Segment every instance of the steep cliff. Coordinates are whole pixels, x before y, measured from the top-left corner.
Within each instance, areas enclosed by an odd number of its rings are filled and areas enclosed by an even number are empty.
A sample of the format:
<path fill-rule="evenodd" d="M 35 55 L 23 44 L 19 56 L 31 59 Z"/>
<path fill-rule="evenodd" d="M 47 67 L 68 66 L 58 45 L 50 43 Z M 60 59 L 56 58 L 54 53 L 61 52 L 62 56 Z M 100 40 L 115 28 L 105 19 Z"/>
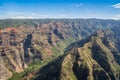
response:
<path fill-rule="evenodd" d="M 2 70 L 1 73 L 5 72 L 3 73 L 5 74 L 1 74 L 4 78 L 4 75 L 6 79 L 10 78 L 12 75 L 23 72 L 24 74 L 24 71 L 29 73 L 29 71 L 33 70 L 33 67 L 30 66 L 33 66 L 38 68 L 42 65 L 43 66 L 55 58 L 63 54 L 66 47 L 72 43 L 84 37 L 88 36 L 94 32 L 95 31 L 100 29 L 109 28 L 113 26 L 118 27 L 120 22 L 115 20 L 109 20 L 89 19 L 65 19 L 56 19 L 50 20 L 44 19 L 46 20 L 1 20 L 0 23 L 0 27 L 2 28 L 0 31 L 0 53 L 1 61 L 2 61 L 0 65 Z M 35 64 L 39 64 L 39 66 L 38 66 Z M 118 45 L 117 50 L 119 47 Z M 109 75 L 108 77 L 105 78 L 109 78 Z M 72 62 L 70 65 L 72 64 L 73 66 Z M 76 65 L 76 63 L 73 64 Z M 92 72 L 88 73 L 91 74 L 91 73 Z M 116 56 L 117 58 L 117 53 Z M 104 69 L 103 72 L 104 74 Z"/>
<path fill-rule="evenodd" d="M 54 80 L 119 80 L 120 78 L 120 51 L 119 47 L 120 47 L 119 43 L 120 37 L 120 28 L 118 27 L 112 27 L 114 28 L 104 30 L 100 30 L 96 32 L 90 36 L 79 41 L 75 43 L 67 50 L 65 55 L 61 56 L 56 60 L 50 63 L 45 66 L 34 72 L 33 73 L 33 80 Z"/>

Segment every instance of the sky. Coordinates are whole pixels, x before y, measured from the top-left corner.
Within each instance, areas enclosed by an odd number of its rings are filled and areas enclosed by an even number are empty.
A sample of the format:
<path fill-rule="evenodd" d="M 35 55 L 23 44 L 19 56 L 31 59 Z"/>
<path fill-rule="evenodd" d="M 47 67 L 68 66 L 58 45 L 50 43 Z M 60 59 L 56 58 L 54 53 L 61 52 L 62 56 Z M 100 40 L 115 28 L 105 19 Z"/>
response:
<path fill-rule="evenodd" d="M 37 18 L 35 19 L 46 18 L 92 18 L 109 19 L 120 19 L 120 0 L 0 0 L 0 19 L 6 19 L 10 18 L 15 19 L 23 19 L 25 18 L 30 19 Z"/>

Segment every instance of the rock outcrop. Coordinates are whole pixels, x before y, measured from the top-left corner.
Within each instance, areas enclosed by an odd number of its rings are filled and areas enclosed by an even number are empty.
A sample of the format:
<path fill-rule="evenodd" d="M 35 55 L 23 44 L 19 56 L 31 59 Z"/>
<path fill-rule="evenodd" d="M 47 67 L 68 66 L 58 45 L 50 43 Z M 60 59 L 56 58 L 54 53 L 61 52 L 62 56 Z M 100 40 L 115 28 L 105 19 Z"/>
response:
<path fill-rule="evenodd" d="M 119 43 L 120 37 L 120 28 L 118 27 L 114 27 L 110 29 L 100 30 L 96 32 L 90 36 L 87 37 L 75 43 L 69 48 L 68 49 L 64 55 L 59 57 L 58 59 L 52 62 L 41 68 L 37 71 L 35 71 L 33 75 L 37 75 L 32 78 L 35 80 L 52 80 L 50 79 L 55 80 L 120 80 L 120 51 L 119 47 L 120 47 Z"/>
<path fill-rule="evenodd" d="M 35 62 L 33 61 L 43 61 L 48 59 L 49 58 L 57 57 L 58 56 L 62 54 L 63 54 L 65 48 L 72 43 L 72 42 L 77 41 L 82 38 L 88 36 L 92 33 L 97 30 L 114 26 L 119 26 L 120 22 L 119 21 L 111 20 L 105 20 L 89 19 L 83 20 L 85 19 L 61 20 L 63 19 L 57 20 L 51 20 L 47 19 L 49 20 L 0 20 L 2 29 L 0 31 L 0 60 L 2 61 L 0 65 L 0 66 L 2 70 L 0 74 L 0 76 L 2 72 L 2 77 L 5 77 L 6 79 L 10 78 L 13 73 L 18 72 L 23 72 L 27 68 L 30 66 L 28 65 Z M 99 69 L 101 70 L 100 74 L 104 73 L 105 75 L 106 73 L 106 79 L 108 79 L 111 77 L 101 68 Z M 69 64 L 71 65 L 79 65 L 75 63 L 77 63 L 79 59 L 74 58 L 75 56 L 73 57 L 75 61 L 72 63 Z M 74 70 L 75 72 L 70 75 L 75 74 L 76 74 L 78 70 L 77 70 L 75 66 Z M 85 69 L 91 69 L 91 67 L 87 66 L 86 65 Z M 91 70 L 90 73 L 85 76 L 90 75 L 92 74 Z M 65 75 L 69 74 L 71 73 L 65 73 Z M 92 62 L 89 64 L 94 65 Z M 97 62 L 94 63 L 98 66 Z M 85 73 L 89 72 L 89 70 L 86 72 Z M 117 50 L 119 47 L 118 45 Z M 110 46 L 112 44 L 111 42 Z M 69 59 L 72 60 L 72 58 Z M 65 65 L 63 64 L 62 64 L 63 66 Z M 63 76 L 62 73 L 61 76 Z M 8 27 L 11 26 L 13 27 Z M 84 68 L 83 71 L 84 73 Z M 92 78 L 91 76 L 89 77 Z"/>

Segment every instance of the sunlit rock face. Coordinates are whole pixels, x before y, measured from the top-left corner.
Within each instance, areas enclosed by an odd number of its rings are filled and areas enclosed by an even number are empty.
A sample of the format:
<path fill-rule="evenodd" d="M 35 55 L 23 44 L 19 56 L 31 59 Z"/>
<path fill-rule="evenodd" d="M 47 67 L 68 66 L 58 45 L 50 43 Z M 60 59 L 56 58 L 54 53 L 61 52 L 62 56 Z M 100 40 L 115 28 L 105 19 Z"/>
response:
<path fill-rule="evenodd" d="M 120 28 L 118 27 L 113 27 L 113 28 L 102 30 L 100 30 L 92 34 L 92 35 L 85 38 L 69 46 L 68 50 L 67 50 L 65 55 L 61 56 L 57 59 L 51 62 L 45 66 L 43 67 L 39 70 L 35 72 L 34 72 L 33 76 L 35 76 L 36 74 L 35 80 L 40 79 L 45 80 L 49 80 L 53 79 L 58 80 L 120 80 L 120 47 L 119 43 L 120 39 Z"/>
<path fill-rule="evenodd" d="M 5 73 L 1 75 L 6 77 L 7 80 L 10 76 L 11 78 L 12 73 L 17 72 L 22 72 L 27 68 L 29 64 L 37 60 L 40 61 L 47 60 L 48 58 L 52 58 L 59 55 L 63 54 L 65 48 L 73 42 L 78 41 L 78 40 L 91 34 L 96 30 L 110 27 L 115 26 L 119 26 L 119 22 L 118 21 L 110 20 L 104 20 L 90 19 L 86 20 L 82 19 L 74 20 L 75 19 L 71 20 L 3 20 L 4 24 L 0 26 L 4 27 L 0 30 L 0 55 L 2 62 L 0 65 L 1 67 L 2 65 L 2 73 Z M 10 26 L 12 27 L 9 27 Z M 5 28 L 6 27 L 8 28 Z M 8 74 L 10 75 L 7 75 Z"/>

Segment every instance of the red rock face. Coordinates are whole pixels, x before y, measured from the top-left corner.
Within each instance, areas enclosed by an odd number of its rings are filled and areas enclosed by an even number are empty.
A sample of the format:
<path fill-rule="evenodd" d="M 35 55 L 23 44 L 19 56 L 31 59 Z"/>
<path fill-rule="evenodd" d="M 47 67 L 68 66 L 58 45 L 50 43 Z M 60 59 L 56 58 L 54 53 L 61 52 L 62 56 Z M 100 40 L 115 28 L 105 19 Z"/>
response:
<path fill-rule="evenodd" d="M 29 63 L 33 62 L 34 59 L 44 60 L 45 59 L 48 57 L 51 57 L 53 54 L 52 47 L 53 47 L 52 45 L 55 45 L 57 41 L 60 41 L 60 39 L 57 35 L 52 32 L 52 34 L 49 29 L 50 28 L 44 28 L 46 27 L 40 28 L 36 28 L 36 29 L 32 27 L 26 27 L 22 26 L 24 27 L 12 28 L 6 28 L 0 31 L 0 55 L 2 58 L 2 59 L 5 64 L 2 66 L 6 66 L 5 69 L 12 70 L 5 74 L 12 74 L 11 71 L 14 72 L 20 72 L 25 71 L 23 70 L 27 68 Z M 50 36 L 50 40 L 52 41 L 52 44 L 50 44 L 48 41 L 48 37 L 46 36 Z"/>
<path fill-rule="evenodd" d="M 1 45 L 4 46 L 10 46 L 17 45 L 17 42 L 20 42 L 21 38 L 20 40 L 21 36 L 16 28 L 6 28 L 0 31 L 0 33 Z M 19 36 L 19 37 L 18 38 L 18 36 Z"/>
<path fill-rule="evenodd" d="M 20 22 L 21 24 L 15 28 L 10 27 L 0 30 L 0 54 L 1 58 L 5 64 L 1 64 L 7 67 L 4 69 L 6 69 L 10 70 L 14 72 L 19 72 L 24 71 L 27 66 L 36 59 L 40 60 L 44 60 L 54 55 L 54 51 L 52 49 L 54 48 L 58 51 L 56 52 L 61 52 L 59 47 L 55 48 L 56 44 L 58 44 L 63 45 L 60 43 L 64 40 L 68 40 L 72 38 L 73 39 L 78 40 L 82 37 L 88 36 L 90 34 L 96 30 L 97 30 L 101 27 L 96 27 L 99 23 L 100 25 L 101 23 L 102 29 L 104 25 L 103 24 L 102 25 L 100 20 L 97 21 L 93 20 L 92 22 L 89 20 L 79 20 L 81 21 L 75 20 L 77 21 L 69 20 L 61 21 L 53 20 L 46 22 L 48 23 L 43 23 L 40 21 L 34 21 L 34 20 L 29 22 L 29 20 L 24 22 L 24 19 L 23 22 Z M 106 23 L 106 25 L 104 26 L 106 26 L 110 23 Z M 34 25 L 32 24 L 33 22 L 34 24 Z M 18 22 L 19 23 L 19 19 Z"/>
<path fill-rule="evenodd" d="M 9 27 L 1 30 L 0 29 L 0 33 L 4 33 L 11 32 L 17 32 L 17 30 L 18 29 Z"/>
<path fill-rule="evenodd" d="M 22 61 L 22 56 L 23 56 L 25 55 L 21 53 L 24 53 L 23 48 L 22 50 L 23 46 L 22 47 L 23 43 L 21 42 L 23 39 L 22 40 L 19 33 L 18 35 L 17 29 L 13 28 L 7 28 L 3 30 L 1 30 L 0 39 L 1 43 L 0 44 L 0 53 L 2 54 L 0 54 L 3 58 L 4 56 L 3 60 L 6 64 L 4 65 L 9 67 L 7 68 L 13 71 L 20 72 L 24 70 L 24 68 L 28 67 L 27 66 L 27 65 L 24 61 L 23 59 Z"/>
<path fill-rule="evenodd" d="M 69 36 L 70 38 L 70 35 L 65 35 L 70 33 L 72 33 L 68 31 L 70 30 L 66 30 L 68 27 L 69 26 L 65 24 L 60 22 L 49 22 L 51 23 L 43 24 L 40 26 L 32 27 L 34 26 L 22 26 L 15 28 L 10 27 L 0 30 L 0 56 L 1 56 L 4 63 L 6 63 L 3 65 L 7 67 L 5 68 L 8 69 L 14 72 L 20 72 L 25 71 L 23 70 L 28 67 L 26 66 L 34 60 L 34 59 L 43 60 L 47 58 L 52 56 L 55 53 L 52 50 L 52 49 L 56 44 L 57 43 L 61 42 L 61 41 Z"/>

